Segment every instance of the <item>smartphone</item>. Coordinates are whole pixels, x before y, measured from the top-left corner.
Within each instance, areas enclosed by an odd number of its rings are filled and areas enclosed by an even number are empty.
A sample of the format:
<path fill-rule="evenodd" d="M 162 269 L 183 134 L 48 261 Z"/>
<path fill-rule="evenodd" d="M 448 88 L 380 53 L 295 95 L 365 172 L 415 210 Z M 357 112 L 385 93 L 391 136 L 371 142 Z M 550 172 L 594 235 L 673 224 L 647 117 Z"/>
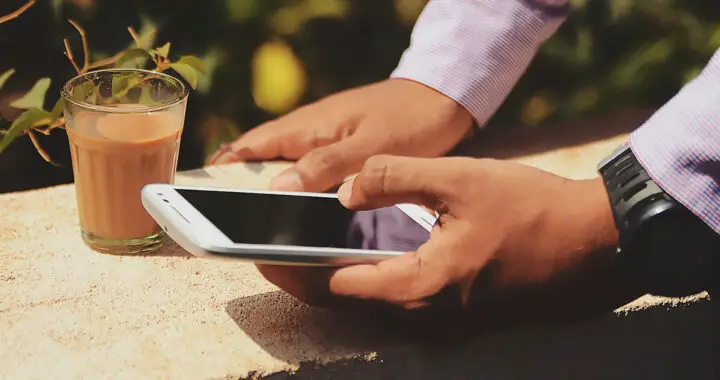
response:
<path fill-rule="evenodd" d="M 377 262 L 402 254 L 403 251 L 366 249 L 353 246 L 351 236 L 352 226 L 364 211 L 357 212 L 346 209 L 339 201 L 336 194 L 248 190 L 183 186 L 164 184 L 151 184 L 144 187 L 141 192 L 142 205 L 166 233 L 181 246 L 194 256 L 244 260 L 259 263 L 285 265 L 338 266 Z M 408 204 L 394 206 L 429 235 L 437 217 L 419 206 Z"/>

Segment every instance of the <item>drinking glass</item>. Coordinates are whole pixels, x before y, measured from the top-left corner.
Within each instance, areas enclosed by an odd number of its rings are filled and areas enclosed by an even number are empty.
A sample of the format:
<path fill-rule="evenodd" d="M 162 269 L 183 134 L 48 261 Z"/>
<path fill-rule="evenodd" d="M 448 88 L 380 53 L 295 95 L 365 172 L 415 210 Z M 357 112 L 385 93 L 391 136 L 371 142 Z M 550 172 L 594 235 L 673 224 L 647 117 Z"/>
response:
<path fill-rule="evenodd" d="M 77 76 L 66 83 L 62 90 L 65 122 L 70 148 L 81 232 L 84 243 L 98 252 L 116 254 L 136 254 L 154 252 L 162 246 L 164 233 L 145 210 L 141 202 L 141 190 L 144 185 L 152 183 L 174 183 L 188 94 L 188 88 L 178 79 L 166 74 L 141 69 L 109 69 L 91 72 Z"/>

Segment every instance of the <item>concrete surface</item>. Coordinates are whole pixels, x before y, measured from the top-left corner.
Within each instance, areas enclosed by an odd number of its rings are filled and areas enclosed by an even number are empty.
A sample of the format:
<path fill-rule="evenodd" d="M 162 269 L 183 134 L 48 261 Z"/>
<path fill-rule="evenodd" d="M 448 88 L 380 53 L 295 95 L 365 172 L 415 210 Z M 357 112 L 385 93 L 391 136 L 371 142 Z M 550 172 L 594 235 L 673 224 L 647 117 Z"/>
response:
<path fill-rule="evenodd" d="M 305 307 L 265 282 L 252 265 L 190 258 L 174 244 L 169 244 L 157 255 L 142 257 L 104 256 L 84 247 L 79 234 L 73 185 L 68 185 L 0 196 L 0 366 L 1 379 L 199 379 L 244 378 L 356 378 L 493 378 L 631 378 L 652 378 L 695 373 L 694 379 L 719 372 L 710 352 L 718 353 L 711 321 L 719 316 L 704 294 L 682 300 L 669 300 L 646 296 L 611 313 L 607 312 L 633 298 L 603 299 L 606 288 L 619 284 L 611 277 L 559 292 L 553 297 L 533 296 L 509 306 L 495 305 L 482 311 L 478 317 L 464 316 L 439 322 L 434 328 L 408 321 L 382 322 L 364 314 L 355 317 Z M 577 141 L 558 147 L 513 159 L 574 178 L 593 177 L 596 163 L 627 137 L 621 134 L 590 143 Z M 225 165 L 178 174 L 178 184 L 263 188 L 287 163 Z M 572 322 L 558 317 L 568 310 L 597 309 Z M 454 330 L 462 339 L 451 337 Z"/>

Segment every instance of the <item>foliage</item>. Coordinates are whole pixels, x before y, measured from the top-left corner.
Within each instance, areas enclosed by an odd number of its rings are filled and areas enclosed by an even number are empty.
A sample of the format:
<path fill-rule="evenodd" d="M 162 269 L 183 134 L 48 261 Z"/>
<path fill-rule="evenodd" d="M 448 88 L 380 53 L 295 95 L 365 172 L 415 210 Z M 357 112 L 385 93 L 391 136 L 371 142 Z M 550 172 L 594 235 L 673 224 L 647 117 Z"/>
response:
<path fill-rule="evenodd" d="M 218 141 L 236 135 L 223 132 L 230 122 L 241 133 L 268 119 L 289 112 L 301 103 L 312 101 L 333 92 L 383 79 L 391 72 L 408 41 L 410 30 L 426 0 L 366 1 L 338 0 L 296 0 L 292 1 L 226 0 L 226 17 L 221 17 L 209 10 L 205 24 L 218 22 L 218 34 L 209 29 L 206 42 L 220 44 L 227 59 L 216 69 L 223 77 L 214 82 L 207 112 L 213 114 L 203 126 L 213 130 L 205 135 L 209 154 Z M 572 0 L 573 10 L 558 32 L 543 45 L 524 76 L 490 122 L 489 128 L 519 125 L 540 125 L 557 120 L 577 120 L 627 109 L 659 107 L 699 72 L 720 44 L 720 9 L 713 0 L 680 1 L 676 0 L 610 0 L 606 1 Z M 228 123 L 214 122 L 216 114 L 225 117 Z M 239 60 L 250 61 L 246 72 L 235 68 L 247 65 Z M 243 41 L 238 41 L 234 33 L 242 33 Z"/>
<path fill-rule="evenodd" d="M 202 164 L 202 155 L 211 154 L 218 144 L 297 107 L 334 92 L 386 78 L 395 66 L 404 48 L 408 45 L 411 28 L 427 0 L 228 0 L 202 3 L 171 0 L 132 0 L 108 3 L 95 0 L 53 0 L 56 14 L 79 21 L 104 38 L 90 41 L 98 48 L 90 55 L 93 61 L 112 58 L 116 50 L 129 50 L 138 47 L 136 43 L 126 47 L 125 34 L 118 37 L 113 31 L 130 24 L 137 26 L 141 49 L 151 50 L 154 31 L 163 40 L 174 40 L 170 52 L 201 56 L 206 74 L 197 80 L 198 93 L 189 104 L 179 166 L 196 167 Z M 490 122 L 489 128 L 523 125 L 541 125 L 554 120 L 576 120 L 629 108 L 653 108 L 661 106 L 704 66 L 712 53 L 720 44 L 720 10 L 715 0 L 610 0 L 604 1 L 572 0 L 574 10 L 556 34 L 544 44 L 526 73 Z M 141 51 L 132 51 L 120 65 L 130 65 L 144 60 L 152 64 L 150 56 Z M 33 26 L 47 34 L 57 29 L 50 20 L 44 18 L 45 24 Z M 154 48 L 164 53 L 163 45 Z"/>
<path fill-rule="evenodd" d="M 139 34 L 131 27 L 127 27 L 134 44 L 110 57 L 91 62 L 91 55 L 85 30 L 73 19 L 68 20 L 78 33 L 82 41 L 83 61 L 79 65 L 68 40 L 64 38 L 65 55 L 78 75 L 100 69 L 116 67 L 126 67 L 144 68 L 148 59 L 154 64 L 153 71 L 160 72 L 171 69 L 184 78 L 193 89 L 197 88 L 199 78 L 205 71 L 205 66 L 202 60 L 194 56 L 182 56 L 174 62 L 170 58 L 170 41 L 159 47 L 152 48 L 156 31 L 152 28 L 143 34 Z M 54 164 L 50 156 L 39 144 L 36 133 L 48 135 L 55 129 L 64 127 L 63 107 L 61 98 L 56 101 L 50 112 L 44 108 L 46 95 L 51 83 L 51 78 L 44 77 L 37 80 L 29 91 L 11 103 L 10 106 L 25 111 L 15 119 L 7 130 L 0 130 L 3 136 L 0 142 L 0 154 L 17 136 L 27 134 L 38 152 L 47 162 Z M 35 5 L 36 0 L 30 0 L 24 5 L 8 15 L 0 17 L 0 24 L 16 19 Z M 113 97 L 120 93 L 127 93 L 132 87 L 140 84 L 124 81 L 121 87 L 116 88 L 113 81 Z M 15 72 L 15 69 L 10 69 L 0 75 L 0 89 Z"/>
<path fill-rule="evenodd" d="M 702 69 L 720 44 L 720 13 L 715 2 L 708 0 L 685 1 L 615 0 L 603 1 L 571 0 L 573 11 L 558 32 L 542 46 L 528 71 L 495 117 L 493 123 L 504 125 L 512 124 L 539 125 L 551 120 L 573 120 L 635 108 L 656 108 L 661 106 Z"/>

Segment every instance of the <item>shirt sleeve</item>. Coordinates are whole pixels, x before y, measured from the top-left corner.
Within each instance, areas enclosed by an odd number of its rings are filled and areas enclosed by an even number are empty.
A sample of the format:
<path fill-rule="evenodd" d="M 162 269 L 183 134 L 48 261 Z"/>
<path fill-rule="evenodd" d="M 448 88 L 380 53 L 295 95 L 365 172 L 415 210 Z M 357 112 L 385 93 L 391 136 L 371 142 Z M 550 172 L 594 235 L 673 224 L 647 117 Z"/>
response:
<path fill-rule="evenodd" d="M 478 126 L 483 126 L 497 110 L 529 65 L 540 45 L 555 32 L 564 20 L 569 10 L 569 0 L 430 0 L 417 20 L 411 36 L 410 45 L 403 54 L 397 67 L 390 78 L 404 78 L 422 83 L 455 100 L 470 112 Z"/>
<path fill-rule="evenodd" d="M 720 233 L 720 52 L 718 49 L 703 71 L 642 125 L 631 134 L 630 143 L 633 151 L 650 176 L 660 187 L 693 212 L 717 232 Z"/>

